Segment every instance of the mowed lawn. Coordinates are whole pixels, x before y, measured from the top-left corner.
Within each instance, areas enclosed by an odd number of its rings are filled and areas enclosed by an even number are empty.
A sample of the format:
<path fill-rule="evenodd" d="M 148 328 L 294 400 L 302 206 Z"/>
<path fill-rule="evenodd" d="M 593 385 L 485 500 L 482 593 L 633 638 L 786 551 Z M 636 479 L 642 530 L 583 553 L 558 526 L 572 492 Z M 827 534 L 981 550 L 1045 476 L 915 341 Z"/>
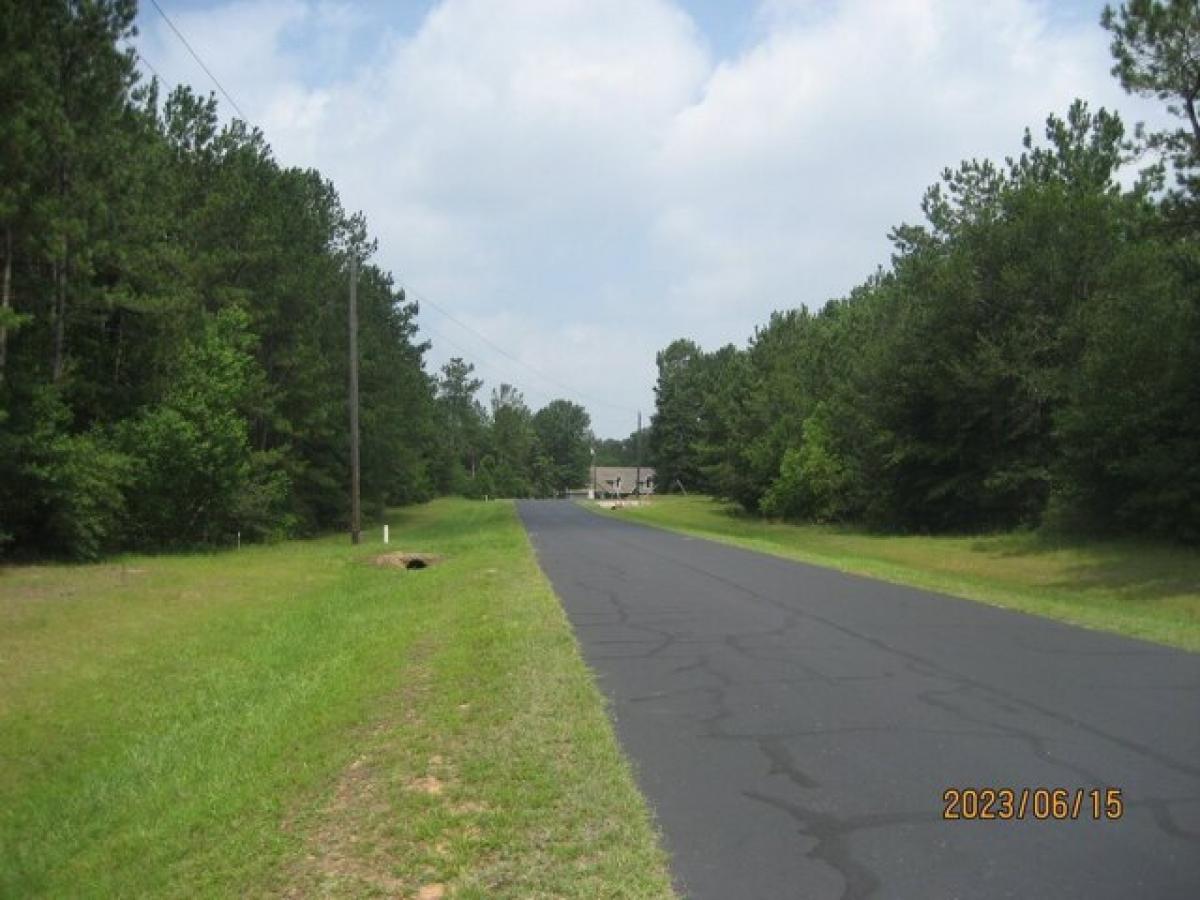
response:
<path fill-rule="evenodd" d="M 564 615 L 539 569 L 511 504 L 444 500 L 393 514 L 391 549 L 441 553 L 444 563 L 418 572 L 371 565 L 384 548 L 377 532 L 355 549 L 344 536 L 211 554 L 127 558 L 99 565 L 0 568 L 0 896 L 204 896 L 601 897 L 671 896 L 665 857 Z"/>
<path fill-rule="evenodd" d="M 1200 652 L 1200 553 L 1193 549 L 1138 541 L 1103 541 L 1057 538 L 1030 532 L 968 537 L 880 536 L 847 529 L 773 522 L 746 514 L 734 505 L 703 497 L 661 496 L 640 507 L 628 507 L 608 513 L 623 519 L 662 527 L 836 569 L 915 586 Z"/>

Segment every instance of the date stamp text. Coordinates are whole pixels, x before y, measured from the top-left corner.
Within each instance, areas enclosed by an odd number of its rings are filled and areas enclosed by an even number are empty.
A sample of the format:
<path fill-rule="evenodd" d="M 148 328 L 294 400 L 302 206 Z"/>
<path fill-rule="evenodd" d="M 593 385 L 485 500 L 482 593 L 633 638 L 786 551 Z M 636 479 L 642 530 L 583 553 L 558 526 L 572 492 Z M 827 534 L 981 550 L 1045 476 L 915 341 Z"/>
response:
<path fill-rule="evenodd" d="M 946 820 L 1022 820 L 1026 819 L 1063 821 L 1083 819 L 1116 821 L 1124 815 L 1123 791 L 1118 788 L 1052 788 L 1046 787 L 1028 788 L 965 788 L 947 788 L 942 794 L 943 808 L 942 818 Z"/>

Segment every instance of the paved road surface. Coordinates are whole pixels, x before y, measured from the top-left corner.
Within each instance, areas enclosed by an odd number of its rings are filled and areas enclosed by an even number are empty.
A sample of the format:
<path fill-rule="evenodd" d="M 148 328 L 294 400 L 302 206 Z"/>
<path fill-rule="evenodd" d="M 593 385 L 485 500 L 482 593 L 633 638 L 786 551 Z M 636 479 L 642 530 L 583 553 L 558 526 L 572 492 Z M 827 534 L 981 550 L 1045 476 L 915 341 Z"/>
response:
<path fill-rule="evenodd" d="M 1200 656 L 606 519 L 566 501 L 522 502 L 519 511 L 613 710 L 619 736 L 662 826 L 679 887 L 690 897 L 728 900 L 744 898 L 1200 898 Z M 1126 810 L 1120 821 L 942 821 L 942 792 L 948 787 L 1120 787 Z"/>

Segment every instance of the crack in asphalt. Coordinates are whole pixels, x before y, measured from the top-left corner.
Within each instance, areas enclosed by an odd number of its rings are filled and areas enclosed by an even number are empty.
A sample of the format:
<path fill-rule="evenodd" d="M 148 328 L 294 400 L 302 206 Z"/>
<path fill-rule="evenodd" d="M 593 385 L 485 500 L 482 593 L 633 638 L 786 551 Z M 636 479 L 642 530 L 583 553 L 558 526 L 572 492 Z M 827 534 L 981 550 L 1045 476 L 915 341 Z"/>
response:
<path fill-rule="evenodd" d="M 809 888 L 852 900 L 895 891 L 896 865 L 871 847 L 916 841 L 900 826 L 945 827 L 940 802 L 907 786 L 904 766 L 921 767 L 929 749 L 963 767 L 1027 771 L 1042 784 L 1058 771 L 1062 786 L 1078 788 L 1120 785 L 1125 772 L 1145 786 L 1125 799 L 1126 822 L 1135 822 L 1143 844 L 1151 833 L 1171 843 L 1197 844 L 1200 834 L 1189 798 L 1200 789 L 1186 728 L 1166 729 L 1186 739 L 1152 745 L 1123 715 L 1097 717 L 1096 708 L 1065 711 L 1001 653 L 981 669 L 978 657 L 938 638 L 937 620 L 926 609 L 949 612 L 959 641 L 1001 641 L 1010 651 L 1065 673 L 1137 657 L 1170 674 L 1111 686 L 1156 702 L 1189 689 L 1182 671 L 1200 685 L 1200 665 L 1183 653 L 1087 632 L 1068 632 L 1072 646 L 1053 651 L 1063 626 L 1023 617 L 1002 620 L 1003 631 L 989 639 L 988 624 L 1008 613 L 953 599 L 605 519 L 572 506 L 528 502 L 520 507 L 541 563 L 559 590 L 585 653 L 612 699 L 619 733 L 662 822 L 681 887 L 700 896 L 728 896 L 729 875 L 737 871 L 749 896 L 792 896 L 804 860 L 836 874 L 838 885 L 809 875 Z M 871 758 L 882 740 L 891 754 L 878 760 L 887 777 L 867 776 L 886 809 L 863 812 L 854 779 L 838 773 L 836 746 L 855 752 L 853 766 Z M 961 826 L 937 839 L 960 854 L 992 852 Z M 709 811 L 703 786 L 714 796 L 739 797 L 764 811 L 757 819 L 728 805 L 723 816 Z M 794 852 L 785 853 L 771 811 L 794 823 Z M 1096 896 L 1121 896 L 1113 877 L 1090 873 Z M 1102 690 L 1103 678 L 1077 679 L 1063 695 Z M 786 874 L 770 891 L 748 887 Z M 905 808 L 903 797 L 921 800 L 922 808 Z M 1001 742 L 1024 752 L 989 751 Z M 957 885 L 957 866 L 942 876 Z M 1200 727 L 1195 727 L 1191 749 L 1200 746 Z M 1004 840 L 1027 840 L 1011 828 Z M 1064 853 L 1082 852 L 1068 841 Z"/>
<path fill-rule="evenodd" d="M 1146 745 L 1111 734 L 1090 726 L 1074 717 L 1062 714 L 1030 701 L 1010 695 L 989 685 L 983 684 L 961 673 L 950 671 L 937 663 L 918 655 L 901 650 L 876 637 L 864 634 L 827 618 L 810 612 L 799 613 L 788 604 L 766 596 L 704 567 L 676 559 L 670 555 L 632 542 L 618 540 L 617 542 L 672 561 L 681 566 L 737 590 L 747 597 L 768 605 L 785 613 L 792 619 L 808 618 L 855 639 L 870 644 L 886 653 L 911 663 L 927 667 L 926 675 L 933 677 L 944 678 L 1005 700 L 1009 703 L 1055 720 L 1069 727 L 1077 728 L 1095 737 L 1112 742 L 1133 753 L 1141 755 L 1182 774 L 1200 776 L 1200 765 L 1184 763 L 1166 755 Z M 766 632 L 749 633 L 761 636 L 781 636 L 796 623 L 790 620 L 784 625 Z M 1125 652 L 1097 652 L 1086 655 L 1097 656 L 1142 655 L 1148 651 Z M 747 650 L 739 647 L 733 639 L 742 635 L 728 635 L 725 639 L 731 648 L 738 652 L 749 654 Z"/>
<path fill-rule="evenodd" d="M 879 877 L 869 868 L 855 859 L 848 846 L 847 837 L 861 831 L 894 827 L 898 825 L 934 823 L 941 821 L 941 816 L 926 811 L 872 814 L 840 818 L 835 815 L 754 791 L 745 791 L 744 795 L 755 801 L 784 812 L 796 820 L 798 833 L 815 840 L 814 846 L 807 851 L 807 856 L 823 861 L 842 875 L 844 883 L 841 900 L 862 900 L 871 896 L 882 885 Z"/>

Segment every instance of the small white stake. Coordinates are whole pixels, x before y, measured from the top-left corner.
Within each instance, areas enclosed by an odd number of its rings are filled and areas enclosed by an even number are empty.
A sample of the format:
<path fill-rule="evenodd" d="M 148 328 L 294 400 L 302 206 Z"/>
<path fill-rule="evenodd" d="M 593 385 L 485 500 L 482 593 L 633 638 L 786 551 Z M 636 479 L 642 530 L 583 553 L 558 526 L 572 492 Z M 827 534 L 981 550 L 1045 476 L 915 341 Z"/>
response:
<path fill-rule="evenodd" d="M 389 543 L 389 528 L 388 524 L 383 524 L 383 542 L 385 545 Z"/>

